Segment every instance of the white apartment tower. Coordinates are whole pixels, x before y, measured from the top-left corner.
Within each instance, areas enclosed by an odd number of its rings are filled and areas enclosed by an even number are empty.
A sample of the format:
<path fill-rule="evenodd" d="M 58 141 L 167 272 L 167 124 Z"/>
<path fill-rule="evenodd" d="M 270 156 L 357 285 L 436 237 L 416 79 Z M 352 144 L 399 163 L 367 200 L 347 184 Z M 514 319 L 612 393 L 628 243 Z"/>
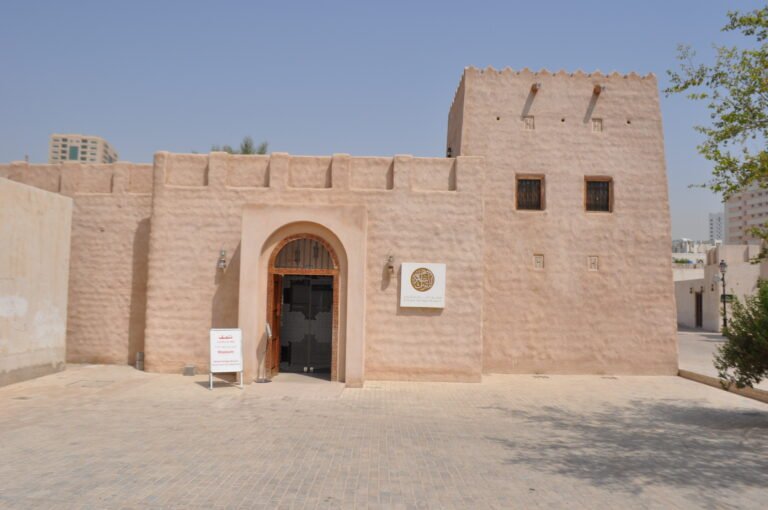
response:
<path fill-rule="evenodd" d="M 101 137 L 77 134 L 51 134 L 49 144 L 49 163 L 58 163 L 66 161 L 75 161 L 83 163 L 112 163 L 118 161 L 118 156 L 116 152 L 108 142 Z"/>
<path fill-rule="evenodd" d="M 724 231 L 725 233 L 724 224 L 725 221 L 723 212 L 719 212 L 717 213 L 709 213 L 709 238 L 710 244 L 715 244 L 716 241 L 720 241 L 724 240 Z"/>
<path fill-rule="evenodd" d="M 768 224 L 768 188 L 762 188 L 756 184 L 743 192 L 733 196 L 725 204 L 725 230 L 727 244 L 746 244 L 751 240 L 756 239 L 749 232 L 752 227 Z"/>

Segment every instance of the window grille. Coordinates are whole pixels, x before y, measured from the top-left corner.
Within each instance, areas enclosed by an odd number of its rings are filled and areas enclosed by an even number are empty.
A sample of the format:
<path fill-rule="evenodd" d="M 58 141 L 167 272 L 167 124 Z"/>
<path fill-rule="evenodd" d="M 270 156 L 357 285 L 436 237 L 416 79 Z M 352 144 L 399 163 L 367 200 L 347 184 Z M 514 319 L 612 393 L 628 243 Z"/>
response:
<path fill-rule="evenodd" d="M 333 258 L 323 244 L 314 239 L 306 238 L 301 238 L 289 242 L 283 247 L 277 256 L 274 264 L 275 268 L 319 269 L 330 270 L 335 269 Z"/>
<path fill-rule="evenodd" d="M 522 178 L 517 180 L 517 209 L 528 210 L 543 210 L 542 189 L 542 179 L 530 178 Z"/>
<path fill-rule="evenodd" d="M 611 212 L 611 180 L 587 180 L 586 185 L 586 211 L 596 211 Z"/>

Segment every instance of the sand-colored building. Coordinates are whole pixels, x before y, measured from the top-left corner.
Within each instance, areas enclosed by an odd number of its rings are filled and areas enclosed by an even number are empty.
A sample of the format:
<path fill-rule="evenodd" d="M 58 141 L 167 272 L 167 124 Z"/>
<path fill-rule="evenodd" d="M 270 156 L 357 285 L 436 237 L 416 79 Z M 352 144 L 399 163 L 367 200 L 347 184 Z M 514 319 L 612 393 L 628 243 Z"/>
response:
<path fill-rule="evenodd" d="M 400 155 L 389 157 L 254 155 L 156 153 L 153 165 L 117 164 L 1 165 L 0 175 L 74 198 L 67 355 L 69 361 L 131 363 L 143 351 L 147 370 L 178 373 L 188 363 L 207 370 L 209 328 L 242 328 L 247 381 L 288 371 L 310 371 L 354 386 L 370 379 L 478 381 L 484 373 L 571 373 L 674 374 L 677 369 L 675 306 L 669 254 L 670 221 L 657 81 L 654 76 L 559 73 L 466 68 L 448 115 L 447 157 L 422 158 Z"/>
<path fill-rule="evenodd" d="M 113 163 L 118 161 L 118 154 L 110 144 L 106 140 L 101 137 L 97 136 L 77 134 L 64 134 L 56 133 L 49 136 L 49 163 L 54 164 L 70 161 L 88 163 Z"/>
<path fill-rule="evenodd" d="M 725 203 L 724 224 L 727 244 L 743 244 L 759 242 L 759 238 L 753 234 L 752 229 L 756 227 L 765 228 L 768 224 L 768 187 L 763 187 L 758 183 L 754 183 L 745 190 L 730 197 Z"/>
<path fill-rule="evenodd" d="M 731 303 L 734 298 L 743 302 L 748 297 L 755 295 L 758 289 L 758 281 L 768 279 L 768 261 L 754 263 L 761 251 L 761 245 L 754 243 L 739 245 L 720 245 L 709 250 L 706 254 L 705 263 L 699 268 L 689 270 L 684 278 L 676 279 L 675 286 L 678 325 L 689 328 L 694 328 L 714 332 L 722 331 L 723 320 L 723 294 L 726 294 L 726 309 L 727 317 L 732 317 Z M 719 265 L 722 260 L 726 263 L 725 293 L 723 287 L 723 276 Z"/>

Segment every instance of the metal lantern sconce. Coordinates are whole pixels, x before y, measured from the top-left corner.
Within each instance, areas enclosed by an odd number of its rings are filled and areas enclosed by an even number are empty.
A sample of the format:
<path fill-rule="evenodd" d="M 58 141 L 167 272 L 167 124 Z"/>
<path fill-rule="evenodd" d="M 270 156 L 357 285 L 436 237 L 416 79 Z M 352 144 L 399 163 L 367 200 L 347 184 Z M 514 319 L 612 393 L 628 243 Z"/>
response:
<path fill-rule="evenodd" d="M 395 272 L 394 261 L 394 257 L 390 254 L 387 258 L 387 269 L 388 273 L 390 276 L 394 276 Z"/>
<path fill-rule="evenodd" d="M 605 86 L 599 84 L 595 84 L 597 85 L 594 85 L 593 92 L 594 95 L 598 96 L 605 90 Z"/>
<path fill-rule="evenodd" d="M 226 269 L 227 265 L 226 256 L 226 250 L 222 249 L 220 252 L 219 257 L 217 263 L 217 269 L 222 270 Z"/>

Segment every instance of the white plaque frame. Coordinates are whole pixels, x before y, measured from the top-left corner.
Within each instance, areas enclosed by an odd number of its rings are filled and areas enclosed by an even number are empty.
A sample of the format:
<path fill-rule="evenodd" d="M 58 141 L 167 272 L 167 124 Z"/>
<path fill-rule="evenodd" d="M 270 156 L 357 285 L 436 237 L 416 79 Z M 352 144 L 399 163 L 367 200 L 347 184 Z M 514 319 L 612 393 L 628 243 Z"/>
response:
<path fill-rule="evenodd" d="M 242 332 L 239 328 L 217 328 L 210 330 L 209 345 L 210 350 L 209 367 L 209 390 L 213 390 L 213 373 L 237 373 L 239 380 L 239 387 L 243 389 L 243 355 Z"/>
<path fill-rule="evenodd" d="M 446 265 L 442 263 L 431 263 L 403 262 L 401 268 L 400 308 L 437 308 L 441 309 L 445 307 L 446 287 Z"/>

